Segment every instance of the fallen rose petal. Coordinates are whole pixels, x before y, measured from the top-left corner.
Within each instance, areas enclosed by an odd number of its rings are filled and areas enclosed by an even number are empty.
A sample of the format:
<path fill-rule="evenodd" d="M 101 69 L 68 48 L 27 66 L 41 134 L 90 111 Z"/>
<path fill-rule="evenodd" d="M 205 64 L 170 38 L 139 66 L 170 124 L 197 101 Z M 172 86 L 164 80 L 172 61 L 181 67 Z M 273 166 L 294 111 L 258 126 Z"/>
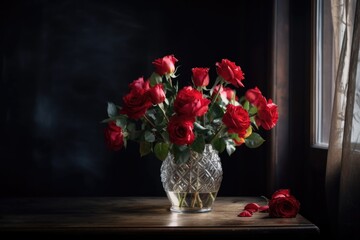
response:
<path fill-rule="evenodd" d="M 252 216 L 252 212 L 248 211 L 249 210 L 245 210 L 241 212 L 238 214 L 238 217 L 251 217 Z"/>
<path fill-rule="evenodd" d="M 258 211 L 256 209 L 248 208 L 250 209 L 245 209 L 248 211 L 252 213 L 254 213 Z"/>
<path fill-rule="evenodd" d="M 260 206 L 259 208 L 259 212 L 268 212 L 269 210 L 269 206 L 267 205 L 263 205 L 265 206 Z"/>
<path fill-rule="evenodd" d="M 247 204 L 244 208 L 244 209 L 252 212 L 253 214 L 253 212 L 257 212 L 260 206 L 256 203 L 251 203 Z"/>

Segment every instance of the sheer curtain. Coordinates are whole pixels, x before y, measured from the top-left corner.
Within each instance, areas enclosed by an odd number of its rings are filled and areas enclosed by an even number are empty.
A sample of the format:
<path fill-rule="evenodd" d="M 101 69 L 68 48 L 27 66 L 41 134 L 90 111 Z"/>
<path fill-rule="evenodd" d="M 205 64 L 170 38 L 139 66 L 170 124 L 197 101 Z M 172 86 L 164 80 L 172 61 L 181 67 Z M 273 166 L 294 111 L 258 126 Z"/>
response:
<path fill-rule="evenodd" d="M 339 237 L 353 237 L 360 235 L 359 231 L 360 227 L 360 78 L 359 55 L 360 33 L 360 0 L 331 0 L 332 7 L 333 25 L 335 40 L 335 52 L 336 80 L 334 98 L 334 103 L 331 122 L 331 129 L 327 161 L 326 178 L 327 205 L 331 223 L 331 227 L 336 226 Z"/>

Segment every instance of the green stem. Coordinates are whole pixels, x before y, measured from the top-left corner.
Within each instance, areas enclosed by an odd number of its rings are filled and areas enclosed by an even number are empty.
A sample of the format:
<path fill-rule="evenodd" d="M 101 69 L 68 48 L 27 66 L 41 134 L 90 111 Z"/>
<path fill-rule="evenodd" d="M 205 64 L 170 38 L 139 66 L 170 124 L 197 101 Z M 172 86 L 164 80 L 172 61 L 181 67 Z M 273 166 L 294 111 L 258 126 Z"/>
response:
<path fill-rule="evenodd" d="M 226 127 L 223 125 L 221 125 L 221 126 L 217 132 L 210 141 L 210 142 L 212 145 L 216 138 L 223 132 L 223 129 L 224 131 Z"/>
<path fill-rule="evenodd" d="M 209 192 L 209 195 L 213 202 L 214 200 L 215 202 L 215 198 L 211 192 Z"/>
<path fill-rule="evenodd" d="M 203 208 L 203 203 L 200 196 L 199 192 L 197 192 L 197 199 L 199 208 Z"/>
<path fill-rule="evenodd" d="M 212 203 L 215 201 L 215 198 L 212 192 L 209 192 L 206 200 L 206 204 L 209 204 L 209 202 Z M 211 200 L 209 200 L 210 197 Z"/>
<path fill-rule="evenodd" d="M 152 123 L 150 119 L 145 115 L 144 114 L 144 118 L 153 128 L 157 127 L 153 124 L 155 123 Z"/>
<path fill-rule="evenodd" d="M 179 207 L 184 207 L 188 206 L 186 200 L 187 194 L 186 192 L 184 193 L 178 193 L 179 195 L 179 199 L 180 199 L 179 203 Z M 183 205 L 186 204 L 186 206 Z"/>
<path fill-rule="evenodd" d="M 217 92 L 215 96 L 212 100 L 210 104 L 210 106 L 208 110 L 208 112 L 211 112 L 211 110 L 217 99 L 220 94 L 221 89 L 223 86 L 223 82 L 221 79 L 219 85 L 221 86 L 219 87 Z M 213 89 L 215 88 L 215 84 L 214 83 Z"/>
<path fill-rule="evenodd" d="M 152 122 L 151 121 L 146 115 L 145 113 L 144 118 L 152 127 L 156 129 L 156 127 L 154 123 Z M 157 131 L 154 132 L 161 137 L 164 141 L 165 143 L 166 141 L 166 140 L 163 136 L 162 134 L 161 134 Z"/>
<path fill-rule="evenodd" d="M 171 87 L 173 87 L 172 80 L 170 76 L 167 78 L 167 79 Z"/>
<path fill-rule="evenodd" d="M 169 120 L 167 116 L 164 107 L 163 109 L 163 104 L 161 103 L 159 104 L 158 105 L 161 110 L 161 111 L 167 122 L 169 122 Z"/>

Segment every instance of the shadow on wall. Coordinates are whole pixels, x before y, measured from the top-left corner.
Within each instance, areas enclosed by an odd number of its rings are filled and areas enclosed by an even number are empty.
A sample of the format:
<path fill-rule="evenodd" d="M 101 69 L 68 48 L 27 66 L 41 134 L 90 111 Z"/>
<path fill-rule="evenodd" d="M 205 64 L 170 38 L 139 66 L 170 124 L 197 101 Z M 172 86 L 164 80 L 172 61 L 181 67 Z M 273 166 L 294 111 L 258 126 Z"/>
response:
<path fill-rule="evenodd" d="M 215 78 L 215 63 L 223 58 L 228 58 L 238 63 L 244 70 L 246 79 L 244 83 L 249 87 L 258 86 L 265 89 L 268 76 L 271 8 L 269 1 L 241 1 L 235 4 L 211 4 L 206 1 L 174 1 L 171 8 L 161 1 L 154 3 L 150 1 L 40 1 L 1 3 L 1 60 L 0 102 L 2 111 L 0 120 L 1 158 L 0 178 L 1 196 L 87 196 L 164 195 L 160 180 L 160 162 L 151 156 L 140 158 L 137 144 L 129 144 L 127 151 L 111 152 L 106 149 L 103 138 L 103 126 L 100 121 L 105 118 L 107 101 L 121 102 L 121 98 L 127 91 L 128 83 L 141 76 L 150 77 L 153 59 L 174 53 L 179 60 L 182 84 L 190 84 L 190 67 L 201 66 L 211 68 L 210 77 Z M 255 151 L 243 148 L 230 159 L 224 154 L 224 181 L 220 194 L 227 195 L 250 194 L 262 194 L 265 190 L 266 145 Z M 249 178 L 254 181 L 249 186 Z"/>

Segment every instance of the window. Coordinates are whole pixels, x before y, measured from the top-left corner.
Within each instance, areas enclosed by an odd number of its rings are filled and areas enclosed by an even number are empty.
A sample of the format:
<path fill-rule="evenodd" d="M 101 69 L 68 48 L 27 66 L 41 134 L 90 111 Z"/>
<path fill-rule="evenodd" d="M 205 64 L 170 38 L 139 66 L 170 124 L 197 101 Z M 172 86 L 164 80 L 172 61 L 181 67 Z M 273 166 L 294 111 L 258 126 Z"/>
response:
<path fill-rule="evenodd" d="M 333 33 L 331 9 L 331 1 L 325 0 L 317 0 L 315 10 L 315 21 L 314 36 L 315 36 L 313 45 L 314 47 L 314 58 L 313 79 L 314 77 L 312 94 L 313 100 L 312 113 L 312 144 L 316 147 L 327 148 L 329 140 L 333 96 L 335 80 L 335 63 L 334 65 L 335 44 L 333 40 Z"/>

